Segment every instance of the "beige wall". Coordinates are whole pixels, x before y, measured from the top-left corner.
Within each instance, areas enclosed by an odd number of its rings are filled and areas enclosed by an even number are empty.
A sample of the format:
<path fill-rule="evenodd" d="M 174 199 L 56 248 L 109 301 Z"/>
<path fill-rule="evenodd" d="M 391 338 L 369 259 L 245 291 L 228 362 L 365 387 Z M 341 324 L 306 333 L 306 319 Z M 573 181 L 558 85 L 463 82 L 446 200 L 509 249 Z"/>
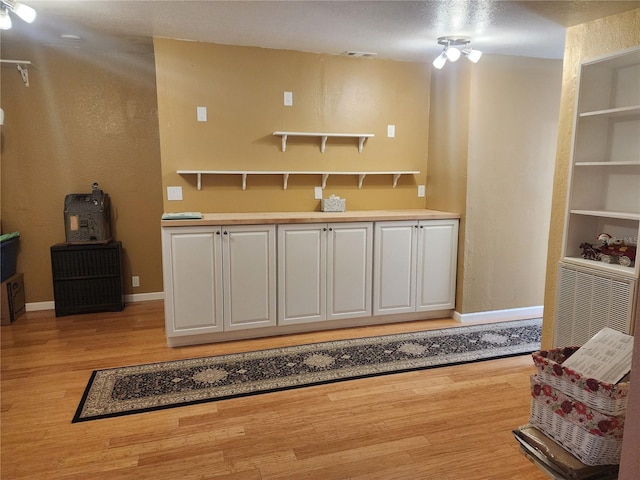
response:
<path fill-rule="evenodd" d="M 49 246 L 65 241 L 64 220 L 64 198 L 68 193 L 90 193 L 92 183 L 97 182 L 112 198 L 114 237 L 124 243 L 124 276 L 127 281 L 132 274 L 140 276 L 141 287 L 133 289 L 125 280 L 125 293 L 162 292 L 159 220 L 162 210 L 160 160 L 153 56 L 90 52 L 84 56 L 74 49 L 58 51 L 50 47 L 29 47 L 27 41 L 11 42 L 2 40 L 2 58 L 31 60 L 34 66 L 29 68 L 30 86 L 25 87 L 15 67 L 2 66 L 1 105 L 5 112 L 5 124 L 1 127 L 2 228 L 4 232 L 19 231 L 21 236 L 17 268 L 24 274 L 27 303 L 51 301 L 53 296 Z"/>
<path fill-rule="evenodd" d="M 575 97 L 580 63 L 592 59 L 620 50 L 640 45 L 640 9 L 632 11 L 572 27 L 567 30 L 565 49 L 560 116 L 558 130 L 558 137 L 548 249 L 546 281 L 544 303 L 543 345 L 546 349 L 552 345 L 553 323 L 555 312 L 555 299 L 557 264 L 560 259 L 566 203 L 573 126 Z"/>
<path fill-rule="evenodd" d="M 313 187 L 321 184 L 320 176 L 291 176 L 285 192 L 281 176 L 249 177 L 247 190 L 242 191 L 240 176 L 204 176 L 202 190 L 197 191 L 195 176 L 176 175 L 178 169 L 230 170 L 359 171 L 419 170 L 421 175 L 402 177 L 394 190 L 391 176 L 367 177 L 361 190 L 357 189 L 357 177 L 330 177 L 323 196 L 335 194 L 347 199 L 347 210 L 398 208 L 424 208 L 426 199 L 417 197 L 417 184 L 425 184 L 428 140 L 430 69 L 427 64 L 368 59 L 246 47 L 229 46 L 156 38 L 154 42 L 156 66 L 165 211 L 241 212 L 250 211 L 318 211 L 320 202 L 314 199 Z M 272 135 L 274 131 L 373 133 L 375 137 L 367 140 L 362 153 L 358 153 L 357 140 L 329 139 L 325 153 L 320 153 L 319 139 L 289 139 L 287 151 L 282 153 L 280 138 Z M 182 186 L 184 201 L 167 201 L 166 186 Z M 196 122 L 196 106 L 208 107 L 208 122 Z M 283 106 L 283 91 L 293 91 L 293 107 Z M 386 138 L 387 124 L 396 125 L 396 138 Z"/>
<path fill-rule="evenodd" d="M 462 312 L 463 278 L 465 262 L 464 238 L 466 237 L 466 203 L 468 176 L 469 107 L 471 66 L 471 62 L 461 62 L 456 64 L 449 64 L 443 70 L 435 71 L 432 76 L 429 155 L 426 199 L 428 208 L 447 211 L 454 211 L 461 214 L 459 233 L 458 264 L 456 291 L 456 311 Z"/>
<path fill-rule="evenodd" d="M 466 62 L 446 66 L 442 71 L 434 71 L 432 78 L 432 105 L 427 206 L 444 210 L 454 209 L 463 213 L 460 245 L 457 302 L 456 310 L 462 314 L 540 306 L 543 302 L 546 251 L 562 68 L 562 61 L 486 54 L 476 66 Z"/>
<path fill-rule="evenodd" d="M 478 312 L 543 305 L 548 235 L 562 72 L 562 61 L 497 55 L 487 56 L 472 69 L 471 88 L 468 173 L 466 207 L 466 233 L 463 302 L 465 312 Z"/>

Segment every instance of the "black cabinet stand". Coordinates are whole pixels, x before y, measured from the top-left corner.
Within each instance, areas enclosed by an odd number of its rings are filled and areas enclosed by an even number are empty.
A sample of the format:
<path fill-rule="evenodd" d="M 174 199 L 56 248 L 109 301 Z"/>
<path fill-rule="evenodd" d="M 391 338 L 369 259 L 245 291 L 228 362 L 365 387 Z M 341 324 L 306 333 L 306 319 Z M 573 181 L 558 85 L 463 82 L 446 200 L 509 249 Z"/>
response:
<path fill-rule="evenodd" d="M 51 258 L 56 316 L 62 316 L 71 314 L 110 311 L 120 311 L 124 308 L 121 269 L 122 246 L 120 241 L 103 244 L 58 244 L 51 247 Z"/>

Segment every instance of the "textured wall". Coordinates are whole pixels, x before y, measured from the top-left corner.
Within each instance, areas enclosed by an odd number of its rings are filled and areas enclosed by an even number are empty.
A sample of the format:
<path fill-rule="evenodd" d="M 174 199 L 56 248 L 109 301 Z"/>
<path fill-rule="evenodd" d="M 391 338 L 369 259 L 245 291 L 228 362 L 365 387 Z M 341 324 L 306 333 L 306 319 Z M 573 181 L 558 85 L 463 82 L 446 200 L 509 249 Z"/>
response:
<path fill-rule="evenodd" d="M 123 242 L 125 280 L 134 275 L 140 276 L 141 287 L 134 289 L 125 281 L 126 293 L 162 292 L 162 281 L 159 220 L 162 212 L 160 162 L 153 55 L 111 54 L 70 49 L 58 51 L 51 47 L 32 47 L 27 42 L 13 43 L 2 41 L 2 57 L 33 61 L 33 66 L 29 68 L 30 86 L 25 87 L 18 72 L 3 66 L 1 91 L 6 123 L 1 127 L 2 183 L 2 228 L 4 232 L 17 231 L 21 233 L 18 270 L 24 273 L 26 297 L 28 303 L 53 301 L 49 246 L 65 241 L 64 218 L 64 197 L 70 193 L 88 193 L 94 181 L 112 197 L 114 238 Z"/>
<path fill-rule="evenodd" d="M 241 176 L 204 176 L 202 190 L 196 190 L 195 177 L 176 175 L 178 169 L 233 170 L 371 171 L 418 170 L 422 174 L 401 178 L 397 188 L 393 190 L 391 176 L 367 177 L 361 190 L 357 189 L 357 177 L 330 177 L 324 195 L 336 194 L 347 199 L 347 210 L 395 208 L 424 208 L 426 199 L 417 197 L 417 184 L 425 184 L 428 137 L 430 65 L 374 59 L 363 59 L 289 51 L 220 45 L 156 38 L 154 42 L 156 64 L 163 186 L 182 186 L 184 201 L 164 201 L 165 211 L 241 212 L 248 211 L 318 211 L 320 202 L 314 199 L 313 187 L 321 184 L 320 176 L 291 176 L 285 192 L 281 176 L 249 177 L 247 190 L 241 190 Z M 289 139 L 287 151 L 282 153 L 280 138 L 272 135 L 274 131 L 373 133 L 375 137 L 367 140 L 362 153 L 358 153 L 356 139 L 329 139 L 325 153 L 320 153 L 319 139 Z M 208 122 L 196 122 L 196 106 L 208 107 Z M 283 91 L 293 91 L 293 107 L 283 106 Z M 396 138 L 386 138 L 387 124 L 396 125 Z"/>
<path fill-rule="evenodd" d="M 495 55 L 485 55 L 480 63 L 459 62 L 434 72 L 432 78 L 429 164 L 427 204 L 429 208 L 462 212 L 456 310 L 462 314 L 538 306 L 543 302 L 546 249 L 562 68 L 561 61 Z"/>
<path fill-rule="evenodd" d="M 468 182 L 466 204 L 466 236 L 463 304 L 465 313 L 538 306 L 543 304 L 548 235 L 562 72 L 562 61 L 495 55 L 484 59 L 472 68 L 469 132 Z"/>

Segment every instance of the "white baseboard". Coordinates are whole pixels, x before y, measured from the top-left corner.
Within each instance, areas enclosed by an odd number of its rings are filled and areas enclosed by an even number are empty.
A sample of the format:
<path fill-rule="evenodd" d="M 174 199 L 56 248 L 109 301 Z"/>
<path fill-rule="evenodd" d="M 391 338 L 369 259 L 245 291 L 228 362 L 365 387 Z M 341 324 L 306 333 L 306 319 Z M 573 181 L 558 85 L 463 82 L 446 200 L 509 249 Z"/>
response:
<path fill-rule="evenodd" d="M 453 318 L 458 321 L 465 323 L 491 321 L 504 321 L 534 318 L 539 318 L 543 316 L 543 306 L 535 306 L 533 307 L 527 307 L 511 309 L 489 311 L 464 314 L 454 311 Z"/>
<path fill-rule="evenodd" d="M 28 311 L 32 311 L 51 310 L 55 309 L 55 305 L 54 301 L 47 301 L 45 302 L 34 302 L 26 303 L 25 306 L 25 310 Z"/>
<path fill-rule="evenodd" d="M 164 300 L 164 292 L 151 292 L 149 293 L 133 294 L 124 296 L 125 303 L 130 303 L 146 301 L 155 300 Z"/>
<path fill-rule="evenodd" d="M 146 301 L 153 300 L 160 300 L 164 299 L 164 292 L 153 292 L 147 293 L 125 295 L 124 298 L 125 303 L 130 303 Z M 31 302 L 25 304 L 25 310 L 28 311 L 55 310 L 55 301 L 46 301 L 44 302 Z"/>

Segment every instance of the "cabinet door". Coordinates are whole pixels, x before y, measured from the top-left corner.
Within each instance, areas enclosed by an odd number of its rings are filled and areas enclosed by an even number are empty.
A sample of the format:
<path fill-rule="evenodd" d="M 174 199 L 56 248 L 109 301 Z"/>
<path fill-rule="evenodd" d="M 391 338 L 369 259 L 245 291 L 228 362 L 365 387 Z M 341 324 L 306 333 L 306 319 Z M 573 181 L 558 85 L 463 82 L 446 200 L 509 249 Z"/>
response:
<path fill-rule="evenodd" d="M 372 306 L 372 244 L 373 224 L 369 222 L 358 222 L 356 223 L 345 223 L 329 224 L 328 229 L 327 258 L 327 319 L 364 317 L 371 316 Z"/>
<path fill-rule="evenodd" d="M 419 222 L 418 237 L 417 259 L 418 263 L 416 289 L 417 293 L 416 306 L 416 311 L 424 311 L 450 309 L 455 308 L 455 295 L 458 235 L 458 220 L 430 220 Z"/>
<path fill-rule="evenodd" d="M 278 230 L 278 324 L 293 324 L 320 321 L 326 319 L 326 248 L 327 226 L 323 224 L 307 224 L 303 225 L 279 225 Z"/>
<path fill-rule="evenodd" d="M 163 249 L 166 327 L 168 336 L 189 335 L 222 331 L 222 264 L 219 231 L 210 227 L 186 230 L 181 228 L 163 230 Z"/>
<path fill-rule="evenodd" d="M 376 222 L 375 227 L 374 258 L 374 287 L 373 310 L 374 315 L 382 315 L 415 312 L 416 251 L 417 221 L 392 221 L 390 222 Z"/>
<path fill-rule="evenodd" d="M 228 331 L 276 325 L 276 259 L 275 225 L 263 226 L 235 226 L 222 228 L 224 295 L 224 330 Z"/>

